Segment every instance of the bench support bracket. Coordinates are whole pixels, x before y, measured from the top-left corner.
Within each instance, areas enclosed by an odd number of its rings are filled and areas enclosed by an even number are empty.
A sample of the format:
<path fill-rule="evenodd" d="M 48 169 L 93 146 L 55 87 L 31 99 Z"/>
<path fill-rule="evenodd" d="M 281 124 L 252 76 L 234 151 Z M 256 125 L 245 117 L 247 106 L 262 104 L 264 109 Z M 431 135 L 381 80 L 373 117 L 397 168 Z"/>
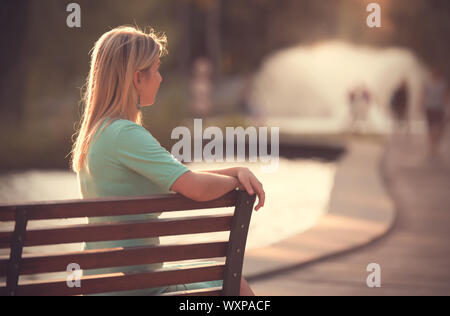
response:
<path fill-rule="evenodd" d="M 10 241 L 10 248 L 11 250 L 7 270 L 6 291 L 6 295 L 11 296 L 15 296 L 17 291 L 18 284 L 20 271 L 20 267 L 22 258 L 22 254 L 26 231 L 27 221 L 28 221 L 26 209 L 17 206 L 15 214 L 15 228 Z"/>
<path fill-rule="evenodd" d="M 256 194 L 251 196 L 245 191 L 238 191 L 238 195 L 229 238 L 229 245 L 227 250 L 226 265 L 224 274 L 223 289 L 223 296 L 239 296 L 243 263 L 247 237 L 254 203 L 256 198 Z"/>

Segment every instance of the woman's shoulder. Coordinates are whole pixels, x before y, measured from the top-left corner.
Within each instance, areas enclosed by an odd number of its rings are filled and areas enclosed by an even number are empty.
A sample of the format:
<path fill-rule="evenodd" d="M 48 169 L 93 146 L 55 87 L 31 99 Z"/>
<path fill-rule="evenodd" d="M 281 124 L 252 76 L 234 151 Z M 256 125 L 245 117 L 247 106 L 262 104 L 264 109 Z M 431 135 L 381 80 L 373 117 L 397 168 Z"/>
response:
<path fill-rule="evenodd" d="M 131 145 L 135 143 L 150 142 L 154 143 L 159 144 L 158 140 L 144 127 L 132 121 L 124 119 L 118 119 L 111 123 L 112 129 L 116 137 L 116 142 L 119 143 Z"/>
<path fill-rule="evenodd" d="M 107 129 L 108 129 L 110 133 L 114 134 L 118 137 L 119 133 L 126 132 L 137 132 L 137 133 L 141 132 L 148 133 L 148 130 L 147 130 L 142 126 L 132 121 L 125 119 L 111 119 L 107 125 Z"/>
<path fill-rule="evenodd" d="M 113 122 L 110 124 L 114 126 L 113 128 L 122 134 L 128 133 L 132 133 L 141 134 L 141 133 L 150 134 L 150 132 L 144 127 L 132 121 L 124 119 L 118 119 Z"/>
<path fill-rule="evenodd" d="M 96 133 L 95 138 L 102 138 L 101 142 L 112 142 L 117 144 L 119 142 L 126 142 L 130 140 L 143 137 L 148 137 L 151 133 L 142 126 L 132 121 L 125 119 L 116 118 L 114 119 L 105 119 L 100 125 Z"/>
<path fill-rule="evenodd" d="M 107 119 L 108 122 L 109 120 L 109 126 L 113 127 L 117 129 L 123 128 L 123 127 L 127 126 L 131 126 L 142 127 L 142 126 L 132 121 L 126 119 L 116 118 L 114 119 Z"/>

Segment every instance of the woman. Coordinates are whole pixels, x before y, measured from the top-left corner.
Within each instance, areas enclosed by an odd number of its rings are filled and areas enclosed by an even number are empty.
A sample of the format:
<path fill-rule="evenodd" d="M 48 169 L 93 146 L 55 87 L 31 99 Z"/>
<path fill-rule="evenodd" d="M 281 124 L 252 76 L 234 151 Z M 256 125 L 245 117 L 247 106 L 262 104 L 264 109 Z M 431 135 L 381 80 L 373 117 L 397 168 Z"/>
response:
<path fill-rule="evenodd" d="M 154 103 L 162 78 L 159 72 L 160 57 L 164 55 L 167 41 L 166 36 L 143 31 L 138 28 L 127 26 L 121 26 L 103 34 L 93 48 L 86 90 L 83 96 L 84 110 L 78 135 L 72 149 L 72 168 L 77 174 L 82 198 L 158 194 L 174 191 L 196 201 L 206 201 L 215 199 L 237 188 L 244 189 L 250 194 L 258 194 L 257 210 L 264 205 L 265 195 L 262 185 L 248 168 L 233 168 L 196 172 L 190 170 L 171 155 L 142 125 L 142 107 L 150 106 Z M 129 241 L 96 242 L 86 243 L 86 249 L 151 245 L 159 244 L 159 238 L 147 238 Z M 86 270 L 85 274 L 146 271 L 161 267 L 162 263 L 142 266 L 93 270 Z M 90 223 L 111 221 L 156 218 L 159 214 L 124 216 L 114 218 L 89 218 Z M 157 294 L 169 290 L 166 288 L 129 292 L 125 294 Z M 254 295 L 246 281 L 241 279 L 241 295 Z M 187 289 L 202 285 L 197 284 Z"/>

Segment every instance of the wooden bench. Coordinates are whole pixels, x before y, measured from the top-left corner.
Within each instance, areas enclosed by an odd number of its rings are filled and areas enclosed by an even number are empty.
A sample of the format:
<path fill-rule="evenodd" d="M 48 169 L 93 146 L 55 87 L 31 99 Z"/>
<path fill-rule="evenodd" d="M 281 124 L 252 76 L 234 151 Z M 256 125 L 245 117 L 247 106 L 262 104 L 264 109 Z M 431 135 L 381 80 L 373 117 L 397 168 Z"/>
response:
<path fill-rule="evenodd" d="M 6 283 L 0 289 L 0 295 L 5 296 L 40 295 L 76 295 L 115 292 L 216 280 L 223 280 L 223 287 L 173 293 L 179 295 L 217 295 L 232 296 L 239 295 L 242 268 L 248 230 L 255 197 L 237 189 L 213 201 L 201 202 L 194 201 L 175 193 L 162 195 L 129 197 L 115 197 L 42 202 L 17 205 L 0 205 L 0 222 L 15 221 L 14 231 L 0 232 L 0 248 L 10 248 L 9 258 L 0 259 L 0 277 L 6 278 Z M 92 242 L 215 232 L 229 231 L 229 240 L 218 242 L 204 242 L 198 243 L 87 250 L 82 251 L 22 256 L 23 247 L 83 242 Z M 122 273 L 82 276 L 80 280 L 82 287 L 69 287 L 66 279 L 19 282 L 19 276 L 44 273 L 65 272 L 69 263 L 76 263 L 83 269 L 130 266 L 154 263 L 225 257 L 225 263 L 207 264 L 197 267 L 169 270 L 165 268 L 143 273 L 126 274 Z M 137 221 L 94 224 L 70 225 L 49 228 L 27 229 L 27 222 L 32 220 L 130 215 L 202 209 L 234 207 L 234 211 L 224 215 L 208 215 Z"/>

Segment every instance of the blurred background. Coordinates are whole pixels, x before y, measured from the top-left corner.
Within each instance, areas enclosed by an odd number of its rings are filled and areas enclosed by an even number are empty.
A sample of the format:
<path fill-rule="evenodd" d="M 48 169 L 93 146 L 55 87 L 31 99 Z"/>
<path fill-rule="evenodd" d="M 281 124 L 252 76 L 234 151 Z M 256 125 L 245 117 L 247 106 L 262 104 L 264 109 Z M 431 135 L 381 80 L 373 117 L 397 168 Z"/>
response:
<path fill-rule="evenodd" d="M 68 1 L 48 0 L 43 1 L 3 0 L 1 4 L 1 78 L 0 91 L 1 145 L 0 168 L 2 172 L 32 168 L 67 168 L 72 137 L 81 113 L 80 94 L 89 70 L 89 51 L 104 32 L 123 24 L 150 26 L 167 34 L 169 54 L 162 60 L 162 74 L 164 78 L 155 106 L 144 114 L 146 124 L 163 145 L 169 147 L 175 142 L 169 139 L 172 128 L 193 117 L 218 117 L 224 126 L 245 126 L 247 117 L 267 119 L 266 125 L 282 126 L 280 133 L 324 133 L 324 128 L 333 134 L 343 129 L 351 116 L 347 93 L 366 89 L 376 110 L 366 129 L 383 133 L 390 118 L 389 102 L 394 90 L 403 78 L 407 80 L 413 119 L 421 121 L 418 106 L 419 87 L 423 69 L 436 63 L 448 77 L 450 70 L 448 59 L 450 22 L 448 18 L 449 1 L 441 0 L 380 0 L 382 28 L 369 28 L 366 23 L 368 1 L 346 0 L 327 1 L 259 0 L 237 1 L 204 0 L 126 1 L 77 1 L 81 8 L 81 28 L 70 28 L 66 25 Z"/>
<path fill-rule="evenodd" d="M 252 219 L 253 232 L 249 237 L 249 248 L 267 245 L 312 227 L 327 210 L 339 162 L 348 150 L 348 143 L 356 139 L 381 146 L 394 135 L 406 135 L 406 141 L 425 140 L 413 152 L 426 153 L 430 119 L 424 106 L 427 84 L 443 82 L 450 77 L 450 2 L 446 0 L 338 0 L 328 1 L 306 0 L 106 0 L 98 1 L 78 0 L 81 10 L 81 28 L 66 26 L 68 0 L 0 0 L 0 35 L 2 39 L 0 50 L 0 203 L 79 198 L 75 176 L 69 169 L 70 152 L 82 111 L 81 94 L 89 70 L 90 52 L 96 40 L 105 32 L 120 25 L 136 25 L 167 34 L 169 54 L 161 59 L 162 83 L 154 105 L 144 109 L 144 125 L 169 152 L 176 140 L 170 138 L 172 129 L 178 126 L 192 127 L 194 118 L 204 118 L 203 127 L 250 126 L 280 127 L 280 162 L 278 172 L 264 175 L 253 163 L 237 163 L 250 167 L 263 181 L 267 195 L 266 209 Z M 381 27 L 369 27 L 367 6 L 374 2 L 381 6 Z M 192 169 L 212 169 L 237 165 L 232 163 L 189 163 Z M 443 153 L 449 157 L 448 136 L 442 136 Z"/>

